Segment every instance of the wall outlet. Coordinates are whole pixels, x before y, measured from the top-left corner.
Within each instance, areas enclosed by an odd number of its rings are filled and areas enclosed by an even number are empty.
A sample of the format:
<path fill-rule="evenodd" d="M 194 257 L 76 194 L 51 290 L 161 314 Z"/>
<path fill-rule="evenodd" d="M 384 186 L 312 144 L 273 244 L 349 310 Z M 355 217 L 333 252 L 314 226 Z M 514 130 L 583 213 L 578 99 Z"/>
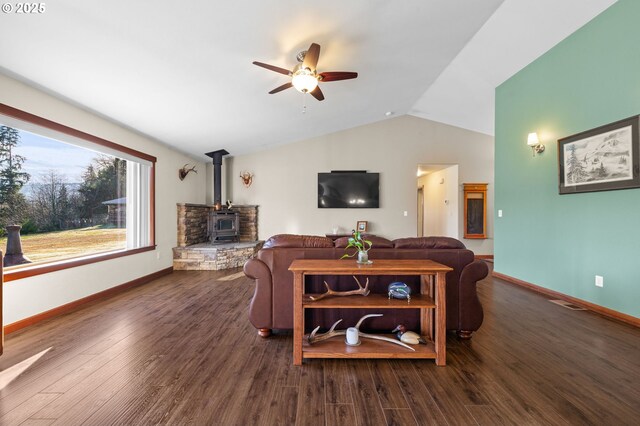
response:
<path fill-rule="evenodd" d="M 603 276 L 595 275 L 595 286 L 599 287 L 603 287 Z"/>
<path fill-rule="evenodd" d="M 501 209 L 499 209 L 498 212 L 498 217 L 502 217 L 503 213 Z"/>
<path fill-rule="evenodd" d="M 405 217 L 409 216 L 408 215 L 408 211 L 405 211 L 403 212 Z"/>
<path fill-rule="evenodd" d="M 161 254 L 160 251 L 157 251 L 156 255 L 157 257 L 157 259 L 160 259 L 161 258 Z"/>

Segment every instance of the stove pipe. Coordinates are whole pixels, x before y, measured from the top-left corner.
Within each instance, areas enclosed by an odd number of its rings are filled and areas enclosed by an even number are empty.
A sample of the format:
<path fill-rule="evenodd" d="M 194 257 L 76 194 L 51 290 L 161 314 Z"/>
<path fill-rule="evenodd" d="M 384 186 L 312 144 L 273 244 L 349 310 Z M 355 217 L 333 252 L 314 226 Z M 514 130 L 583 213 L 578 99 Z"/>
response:
<path fill-rule="evenodd" d="M 226 150 L 222 149 L 220 150 L 214 151 L 204 154 L 213 159 L 214 174 L 213 178 L 214 190 L 214 205 L 221 205 L 221 182 L 222 160 L 222 156 L 230 154 Z"/>

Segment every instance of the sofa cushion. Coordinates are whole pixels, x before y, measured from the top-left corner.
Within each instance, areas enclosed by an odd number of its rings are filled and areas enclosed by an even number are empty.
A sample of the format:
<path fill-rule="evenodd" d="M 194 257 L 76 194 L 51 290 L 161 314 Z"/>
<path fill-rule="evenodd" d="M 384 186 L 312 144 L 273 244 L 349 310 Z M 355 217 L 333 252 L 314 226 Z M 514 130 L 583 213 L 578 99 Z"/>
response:
<path fill-rule="evenodd" d="M 428 237 L 410 237 L 393 240 L 394 248 L 399 249 L 465 249 L 466 247 L 462 242 L 454 238 L 438 236 L 432 236 Z"/>
<path fill-rule="evenodd" d="M 367 240 L 372 242 L 374 248 L 393 248 L 393 242 L 385 238 L 372 235 L 367 235 L 363 234 L 363 238 Z M 343 237 L 336 239 L 335 244 L 335 248 L 345 248 L 348 244 L 349 237 Z"/>
<path fill-rule="evenodd" d="M 302 235 L 284 234 L 279 234 L 271 237 L 264 244 L 263 248 L 285 247 L 290 248 L 323 248 L 334 247 L 332 239 L 326 237 Z"/>

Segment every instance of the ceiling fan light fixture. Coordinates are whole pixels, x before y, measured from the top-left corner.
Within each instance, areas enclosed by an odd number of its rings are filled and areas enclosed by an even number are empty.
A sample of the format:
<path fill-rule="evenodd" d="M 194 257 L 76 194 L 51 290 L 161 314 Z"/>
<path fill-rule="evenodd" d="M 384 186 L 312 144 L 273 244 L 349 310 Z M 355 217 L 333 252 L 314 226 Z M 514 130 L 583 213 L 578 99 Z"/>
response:
<path fill-rule="evenodd" d="M 316 43 L 312 43 L 307 51 L 300 52 L 297 57 L 299 63 L 291 70 L 256 61 L 253 62 L 254 65 L 291 77 L 290 81 L 275 88 L 267 93 L 274 94 L 293 87 L 301 93 L 310 93 L 317 100 L 322 102 L 325 98 L 323 93 L 319 85 L 319 81 L 328 82 L 353 79 L 358 77 L 358 72 L 342 71 L 330 71 L 318 73 L 317 67 L 320 51 L 320 46 Z"/>
<path fill-rule="evenodd" d="M 299 91 L 303 93 L 307 93 L 312 91 L 316 88 L 318 84 L 318 80 L 314 72 L 313 72 L 307 68 L 303 68 L 298 70 L 293 74 L 292 81 L 293 86 Z"/>

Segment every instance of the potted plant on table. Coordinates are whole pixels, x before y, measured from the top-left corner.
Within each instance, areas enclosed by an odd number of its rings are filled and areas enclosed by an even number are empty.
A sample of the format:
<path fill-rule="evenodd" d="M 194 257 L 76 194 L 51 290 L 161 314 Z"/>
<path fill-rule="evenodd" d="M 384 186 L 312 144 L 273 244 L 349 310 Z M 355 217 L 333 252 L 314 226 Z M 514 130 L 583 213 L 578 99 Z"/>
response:
<path fill-rule="evenodd" d="M 372 242 L 368 240 L 364 239 L 363 235 L 358 231 L 352 229 L 352 237 L 349 237 L 348 244 L 345 248 L 345 252 L 346 251 L 351 248 L 356 248 L 356 251 L 350 254 L 346 253 L 340 258 L 343 259 L 349 257 L 354 257 L 357 253 L 357 263 L 363 264 L 367 264 L 372 263 L 368 258 L 368 252 L 372 246 Z"/>

